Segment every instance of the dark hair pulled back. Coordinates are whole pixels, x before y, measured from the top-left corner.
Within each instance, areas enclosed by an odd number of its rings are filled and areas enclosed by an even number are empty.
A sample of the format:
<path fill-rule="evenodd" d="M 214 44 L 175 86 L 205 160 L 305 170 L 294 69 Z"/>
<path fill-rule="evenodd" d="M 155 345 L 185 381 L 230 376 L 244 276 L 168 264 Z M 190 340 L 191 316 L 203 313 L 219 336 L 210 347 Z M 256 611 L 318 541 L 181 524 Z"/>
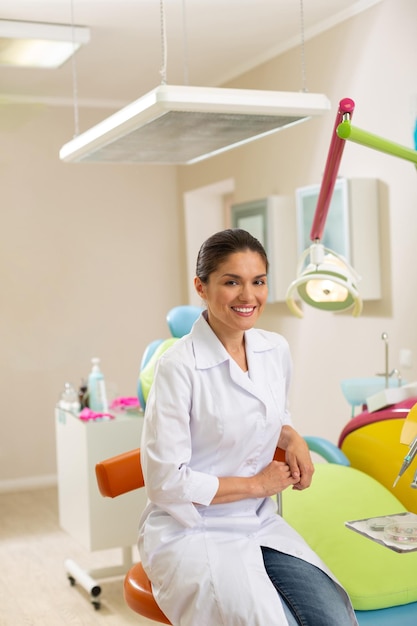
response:
<path fill-rule="evenodd" d="M 266 267 L 266 271 L 268 271 L 269 264 L 266 252 L 259 240 L 243 229 L 236 228 L 223 230 L 216 233 L 209 237 L 202 245 L 197 256 L 196 269 L 196 275 L 203 283 L 207 283 L 210 275 L 217 270 L 218 266 L 226 260 L 229 255 L 247 250 L 256 252 L 261 256 L 265 263 Z"/>

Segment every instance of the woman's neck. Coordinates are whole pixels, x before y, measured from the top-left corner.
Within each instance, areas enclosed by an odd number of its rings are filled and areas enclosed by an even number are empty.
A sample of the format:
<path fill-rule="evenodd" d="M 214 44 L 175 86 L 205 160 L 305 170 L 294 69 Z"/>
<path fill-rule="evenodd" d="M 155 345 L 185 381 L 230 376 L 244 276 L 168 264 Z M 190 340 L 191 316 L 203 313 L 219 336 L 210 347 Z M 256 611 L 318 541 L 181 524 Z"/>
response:
<path fill-rule="evenodd" d="M 248 371 L 248 367 L 246 355 L 245 340 L 245 333 L 240 331 L 233 334 L 226 332 L 223 333 L 217 329 L 215 329 L 211 326 L 213 331 L 216 335 L 228 353 L 244 372 Z"/>

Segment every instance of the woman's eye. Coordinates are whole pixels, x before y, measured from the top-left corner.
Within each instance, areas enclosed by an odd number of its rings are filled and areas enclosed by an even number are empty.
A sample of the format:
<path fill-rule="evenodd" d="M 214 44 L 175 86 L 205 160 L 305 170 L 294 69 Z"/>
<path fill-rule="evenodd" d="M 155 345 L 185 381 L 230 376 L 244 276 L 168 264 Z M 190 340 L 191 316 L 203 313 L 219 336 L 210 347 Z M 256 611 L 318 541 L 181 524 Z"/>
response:
<path fill-rule="evenodd" d="M 237 283 L 238 282 L 234 280 L 230 280 L 225 283 L 227 285 L 236 285 Z"/>
<path fill-rule="evenodd" d="M 256 280 L 255 283 L 257 285 L 266 285 L 266 279 L 258 279 L 260 280 Z"/>

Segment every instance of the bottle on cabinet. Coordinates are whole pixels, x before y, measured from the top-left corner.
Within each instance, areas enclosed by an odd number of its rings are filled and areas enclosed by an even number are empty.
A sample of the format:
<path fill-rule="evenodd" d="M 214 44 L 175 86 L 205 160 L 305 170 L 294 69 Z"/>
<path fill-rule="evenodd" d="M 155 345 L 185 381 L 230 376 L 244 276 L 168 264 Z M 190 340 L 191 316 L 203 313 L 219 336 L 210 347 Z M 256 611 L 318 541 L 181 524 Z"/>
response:
<path fill-rule="evenodd" d="M 88 381 L 83 378 L 82 377 L 81 382 L 78 391 L 78 396 L 81 410 L 89 406 L 88 399 L 88 386 L 87 382 Z"/>
<path fill-rule="evenodd" d="M 91 410 L 98 413 L 108 412 L 108 404 L 105 383 L 104 376 L 100 369 L 100 359 L 95 357 L 96 358 L 92 358 L 92 369 L 88 377 L 88 405 Z"/>
<path fill-rule="evenodd" d="M 60 399 L 58 403 L 58 408 L 71 413 L 77 416 L 80 410 L 80 405 L 76 391 L 72 384 L 67 382 L 64 386 L 64 390 L 61 395 Z"/>

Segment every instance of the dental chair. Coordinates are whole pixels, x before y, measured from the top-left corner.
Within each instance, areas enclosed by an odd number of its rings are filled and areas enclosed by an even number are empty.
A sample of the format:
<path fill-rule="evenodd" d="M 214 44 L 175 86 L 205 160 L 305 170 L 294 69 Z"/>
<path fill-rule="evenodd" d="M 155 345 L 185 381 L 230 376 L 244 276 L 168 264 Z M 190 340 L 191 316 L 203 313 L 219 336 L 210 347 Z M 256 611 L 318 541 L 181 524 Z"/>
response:
<path fill-rule="evenodd" d="M 202 312 L 202 308 L 191 305 L 178 305 L 169 310 L 166 317 L 167 324 L 172 337 L 165 339 L 158 339 L 154 340 L 146 347 L 141 360 L 137 385 L 137 394 L 141 407 L 145 409 L 147 398 L 153 378 L 154 369 L 156 362 L 160 356 L 180 338 L 191 331 L 192 326 Z"/>
<path fill-rule="evenodd" d="M 405 512 L 406 508 L 392 493 L 371 476 L 350 466 L 346 456 L 345 463 L 341 465 L 332 443 L 325 449 L 321 448 L 320 439 L 312 438 L 316 444 L 315 451 L 320 454 L 328 463 L 316 462 L 313 482 L 310 488 L 300 492 L 289 490 L 283 492 L 283 515 L 288 521 L 303 537 L 328 566 L 349 593 L 360 626 L 417 626 L 417 552 L 397 553 L 345 527 L 344 522 Z"/>
<path fill-rule="evenodd" d="M 180 305 L 172 308 L 167 314 L 166 319 L 172 337 L 179 338 L 189 333 L 195 321 L 200 315 L 202 311 L 202 308 L 194 305 Z"/>
<path fill-rule="evenodd" d="M 349 466 L 349 461 L 340 449 L 324 439 L 313 437 L 306 437 L 309 448 L 328 462 L 316 462 L 312 487 L 304 491 L 286 490 L 282 495 L 283 515 L 321 557 L 344 586 L 351 598 L 360 626 L 417 626 L 417 552 L 398 554 L 360 535 L 345 527 L 345 521 L 404 512 L 405 508 L 395 496 L 373 478 L 364 473 Z M 96 476 L 101 495 L 114 498 L 145 485 L 140 463 L 140 450 L 136 449 L 98 463 L 96 467 Z M 158 623 L 171 624 L 159 608 L 152 594 L 152 588 L 141 564 L 137 563 L 127 573 L 124 580 L 124 594 L 126 602 L 133 611 Z"/>
<path fill-rule="evenodd" d="M 366 409 L 348 422 L 341 432 L 338 443 L 339 448 L 346 454 L 350 462 L 351 466 L 370 475 L 392 492 L 409 511 L 417 513 L 417 490 L 410 487 L 417 465 L 410 465 L 394 489 L 393 484 L 404 458 L 408 451 L 407 447 L 401 443 L 401 435 L 404 424 L 412 408 L 417 402 L 417 397 L 412 397 L 395 404 L 374 412 L 368 412 Z"/>

